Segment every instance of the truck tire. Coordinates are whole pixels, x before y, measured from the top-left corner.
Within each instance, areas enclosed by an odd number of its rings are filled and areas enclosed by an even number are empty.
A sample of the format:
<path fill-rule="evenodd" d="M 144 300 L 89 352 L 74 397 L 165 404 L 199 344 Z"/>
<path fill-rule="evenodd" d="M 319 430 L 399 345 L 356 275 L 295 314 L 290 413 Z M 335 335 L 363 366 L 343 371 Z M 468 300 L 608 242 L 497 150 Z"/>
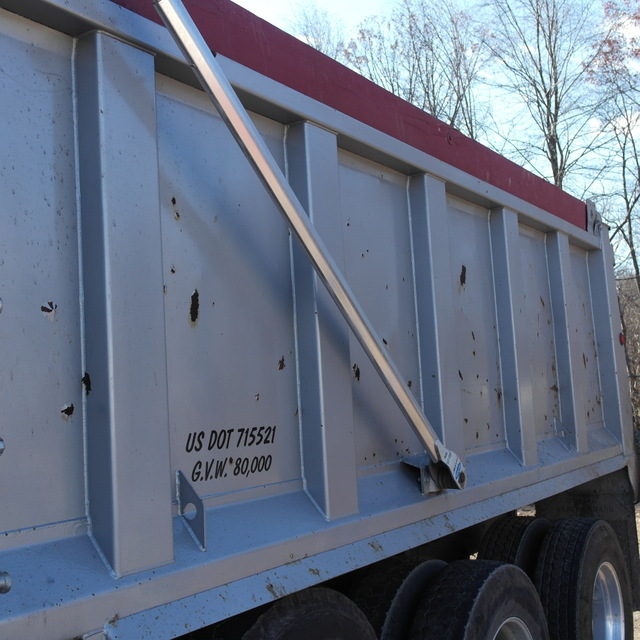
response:
<path fill-rule="evenodd" d="M 253 626 L 244 634 L 242 640 L 310 640 L 325 640 L 329 637 L 333 640 L 376 640 L 376 634 L 365 616 L 351 600 L 339 592 L 324 588 L 312 588 L 281 599 L 257 619 Z"/>
<path fill-rule="evenodd" d="M 400 557 L 387 559 L 379 562 L 366 569 L 355 582 L 347 593 L 348 596 L 366 616 L 379 638 L 388 611 L 396 593 L 403 581 L 415 566 L 415 560 L 401 556 Z"/>
<path fill-rule="evenodd" d="M 633 636 L 631 605 L 631 590 L 624 557 L 616 534 L 605 521 L 586 518 L 572 518 L 558 521 L 549 532 L 540 551 L 534 579 L 547 617 L 551 637 L 566 640 L 631 640 Z"/>
<path fill-rule="evenodd" d="M 535 570 L 539 550 L 546 535 L 552 526 L 551 522 L 545 519 L 528 516 L 521 516 L 509 515 L 498 519 L 492 524 L 483 537 L 478 552 L 478 559 L 494 560 L 505 563 L 514 564 L 522 569 L 532 579 Z"/>
<path fill-rule="evenodd" d="M 394 629 L 400 620 L 408 617 L 409 625 L 419 598 L 426 588 L 429 579 L 445 566 L 446 562 L 434 559 L 429 559 L 419 564 L 419 560 L 414 554 L 401 554 L 401 555 L 378 562 L 367 569 L 352 586 L 347 595 L 367 617 L 378 637 L 382 637 L 382 628 L 392 614 Z"/>
<path fill-rule="evenodd" d="M 416 610 L 424 593 L 438 574 L 447 566 L 446 562 L 436 559 L 432 559 L 424 562 L 413 569 L 405 578 L 400 586 L 396 591 L 393 599 L 387 609 L 380 635 L 380 640 L 400 640 L 408 637 Z"/>
<path fill-rule="evenodd" d="M 549 636 L 543 610 L 536 590 L 529 578 L 521 569 L 513 565 L 484 560 L 457 561 L 449 565 L 435 578 L 418 607 L 408 640 L 521 640 L 548 640 Z"/>

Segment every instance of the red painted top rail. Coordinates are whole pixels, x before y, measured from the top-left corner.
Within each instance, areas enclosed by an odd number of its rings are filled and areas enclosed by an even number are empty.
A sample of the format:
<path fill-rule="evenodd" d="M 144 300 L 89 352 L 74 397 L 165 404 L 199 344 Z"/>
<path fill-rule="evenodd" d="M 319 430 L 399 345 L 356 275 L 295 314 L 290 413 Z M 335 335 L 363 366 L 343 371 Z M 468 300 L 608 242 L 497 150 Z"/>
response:
<path fill-rule="evenodd" d="M 186 0 L 185 5 L 211 48 L 229 58 L 383 132 L 500 189 L 513 194 L 581 228 L 586 229 L 586 206 L 581 201 L 464 135 L 458 131 L 383 89 L 356 73 L 308 46 L 229 0 Z M 151 0 L 112 0 L 118 4 L 156 22 L 160 22 Z"/>

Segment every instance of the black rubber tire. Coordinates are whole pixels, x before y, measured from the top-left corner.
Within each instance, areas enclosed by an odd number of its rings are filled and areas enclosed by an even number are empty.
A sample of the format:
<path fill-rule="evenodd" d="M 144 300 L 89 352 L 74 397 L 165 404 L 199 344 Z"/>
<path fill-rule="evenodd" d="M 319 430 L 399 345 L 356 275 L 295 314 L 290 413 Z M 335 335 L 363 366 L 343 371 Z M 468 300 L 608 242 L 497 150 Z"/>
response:
<path fill-rule="evenodd" d="M 431 583 L 418 607 L 408 640 L 493 640 L 500 630 L 500 638 L 527 637 L 520 633 L 513 633 L 513 626 L 519 624 L 536 640 L 549 640 L 543 609 L 536 590 L 529 578 L 521 569 L 513 565 L 484 560 L 470 560 L 450 563 Z"/>
<path fill-rule="evenodd" d="M 509 515 L 500 518 L 493 523 L 485 534 L 480 544 L 477 557 L 480 559 L 493 560 L 505 563 L 514 564 L 522 569 L 529 577 L 533 578 L 537 562 L 538 553 L 546 535 L 551 528 L 551 522 L 545 519 L 528 516 L 521 516 Z"/>
<path fill-rule="evenodd" d="M 387 609 L 382 629 L 379 634 L 380 640 L 402 640 L 408 637 L 418 605 L 427 589 L 439 573 L 447 566 L 446 562 L 436 559 L 432 559 L 424 562 L 413 569 L 405 578 L 400 586 L 396 591 L 393 599 Z"/>
<path fill-rule="evenodd" d="M 633 624 L 631 606 L 631 592 L 625 559 L 615 532 L 605 521 L 586 518 L 571 518 L 556 522 L 548 534 L 540 551 L 534 578 L 548 622 L 551 640 L 593 640 L 594 636 L 592 627 L 594 595 L 594 584 L 599 568 L 606 562 L 616 573 L 623 603 L 624 623 L 624 634 L 618 637 L 628 640 L 633 639 Z M 596 633 L 596 637 L 608 637 L 602 633 Z"/>
<path fill-rule="evenodd" d="M 379 637 L 387 615 L 397 591 L 407 576 L 416 565 L 416 560 L 402 555 L 381 561 L 373 565 L 363 572 L 347 593 L 348 597 L 352 600 L 365 615 L 371 624 L 378 638 Z"/>
<path fill-rule="evenodd" d="M 243 640 L 328 640 L 376 640 L 376 634 L 365 616 L 351 600 L 339 592 L 324 588 L 312 588 L 286 597 L 278 601 L 260 617 L 243 636 Z"/>

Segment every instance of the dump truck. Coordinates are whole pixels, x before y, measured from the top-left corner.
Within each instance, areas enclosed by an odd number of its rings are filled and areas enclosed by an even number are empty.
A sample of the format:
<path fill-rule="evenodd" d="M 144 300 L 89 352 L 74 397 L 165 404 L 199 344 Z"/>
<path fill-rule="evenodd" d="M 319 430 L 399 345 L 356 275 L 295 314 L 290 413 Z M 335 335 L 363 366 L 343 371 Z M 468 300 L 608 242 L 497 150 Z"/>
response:
<path fill-rule="evenodd" d="M 629 639 L 640 577 L 634 507 L 638 497 L 638 470 L 612 253 L 606 228 L 592 203 L 579 201 L 226 0 L 0 0 L 0 188 L 2 211 L 0 266 L 0 640 L 281 639 L 327 639 Z"/>

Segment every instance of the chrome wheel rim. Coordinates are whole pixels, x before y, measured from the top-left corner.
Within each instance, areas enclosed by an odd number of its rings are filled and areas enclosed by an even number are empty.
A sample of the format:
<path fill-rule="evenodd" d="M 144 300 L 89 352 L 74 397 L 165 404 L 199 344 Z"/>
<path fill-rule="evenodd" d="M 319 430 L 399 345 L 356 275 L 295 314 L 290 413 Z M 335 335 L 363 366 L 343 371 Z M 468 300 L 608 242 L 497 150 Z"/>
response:
<path fill-rule="evenodd" d="M 621 589 L 616 570 L 610 562 L 603 562 L 598 569 L 594 580 L 592 606 L 592 630 L 593 640 L 624 640 L 625 635 L 624 603 Z"/>
<path fill-rule="evenodd" d="M 526 624 L 519 618 L 512 617 L 504 621 L 494 636 L 492 640 L 534 640 Z"/>

